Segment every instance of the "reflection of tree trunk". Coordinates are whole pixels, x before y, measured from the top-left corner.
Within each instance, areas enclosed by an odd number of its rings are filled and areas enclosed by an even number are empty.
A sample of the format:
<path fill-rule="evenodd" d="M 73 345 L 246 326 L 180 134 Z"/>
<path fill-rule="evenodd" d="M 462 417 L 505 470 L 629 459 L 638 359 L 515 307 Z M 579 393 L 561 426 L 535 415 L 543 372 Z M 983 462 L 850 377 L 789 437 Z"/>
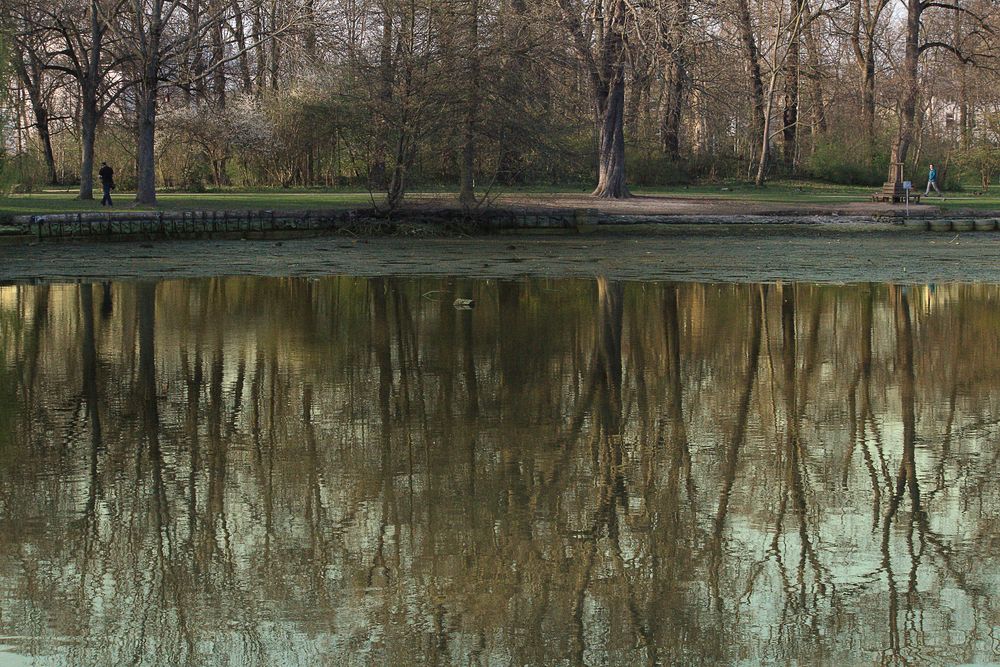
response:
<path fill-rule="evenodd" d="M 907 294 L 900 288 L 894 306 L 897 346 L 897 362 L 903 431 L 903 455 L 896 483 L 895 495 L 891 504 L 890 515 L 895 512 L 896 506 L 901 499 L 905 489 L 909 490 L 914 513 L 920 511 L 919 487 L 916 475 L 915 458 L 915 386 L 913 362 L 913 346 L 910 314 Z"/>
<path fill-rule="evenodd" d="M 463 366 L 467 397 L 466 415 L 475 417 L 479 412 L 479 394 L 474 352 L 473 317 L 473 310 L 468 310 L 461 313 L 463 356 Z"/>
<path fill-rule="evenodd" d="M 193 363 L 193 369 L 188 368 L 187 357 L 187 350 L 183 351 L 186 383 L 186 403 L 185 426 L 186 437 L 189 450 L 190 464 L 188 479 L 188 528 L 190 539 L 195 537 L 197 529 L 198 478 L 201 462 L 199 429 L 200 423 L 200 397 L 203 380 L 203 368 L 200 340 L 196 345 Z"/>
<path fill-rule="evenodd" d="M 387 301 L 387 286 L 383 278 L 375 278 L 370 281 L 373 304 L 373 318 L 371 334 L 372 345 L 379 371 L 378 384 L 378 409 L 380 425 L 381 454 L 380 459 L 380 475 L 382 483 L 382 511 L 373 563 L 368 575 L 368 586 L 376 585 L 376 576 L 381 580 L 389 576 L 385 553 L 386 530 L 391 519 L 389 497 L 392 492 L 391 443 L 391 407 L 390 403 L 393 381 Z"/>
<path fill-rule="evenodd" d="M 159 440 L 159 424 L 156 382 L 155 349 L 155 305 L 156 283 L 143 282 L 137 286 L 137 303 L 139 330 L 138 390 L 135 398 L 140 404 L 141 424 L 145 443 L 149 448 L 148 453 L 151 466 L 154 500 L 154 515 L 158 532 L 169 523 L 169 513 L 163 476 L 163 460 Z"/>
<path fill-rule="evenodd" d="M 97 372 L 97 359 L 94 324 L 94 309 L 92 285 L 82 283 L 79 287 L 83 326 L 82 356 L 83 368 L 83 392 L 87 405 L 87 413 L 90 424 L 91 440 L 89 467 L 89 488 L 84 514 L 86 528 L 84 538 L 84 557 L 87 561 L 96 542 L 98 528 L 97 513 L 97 501 L 100 494 L 100 483 L 98 472 L 99 454 L 103 447 L 102 438 L 102 428 L 98 403 L 99 396 Z"/>
<path fill-rule="evenodd" d="M 152 441 L 158 441 L 158 411 L 156 391 L 155 362 L 155 305 L 156 283 L 142 282 L 137 287 L 138 298 L 139 340 L 138 393 L 137 398 L 140 402 L 146 436 Z"/>
<path fill-rule="evenodd" d="M 899 652 L 898 597 L 889 548 L 891 526 L 905 492 L 909 490 L 912 508 L 906 539 L 912 543 L 912 534 L 915 522 L 922 532 L 926 529 L 926 518 L 921 508 L 919 486 L 916 475 L 915 454 L 915 392 L 912 331 L 908 299 L 905 289 L 894 286 L 889 293 L 893 301 L 896 338 L 896 355 L 903 434 L 903 451 L 894 489 L 883 525 L 882 538 L 882 565 L 886 573 L 889 589 L 888 619 L 890 647 L 895 656 Z M 916 566 L 916 558 L 911 547 L 911 554 L 914 558 L 911 585 Z"/>
<path fill-rule="evenodd" d="M 93 293 L 91 284 L 81 284 L 79 287 L 83 325 L 82 363 L 83 367 L 83 392 L 87 405 L 88 420 L 90 421 L 93 451 L 95 454 L 101 448 L 102 434 L 102 429 L 98 404 L 97 358 L 95 337 Z"/>
<path fill-rule="evenodd" d="M 683 411 L 683 390 L 680 355 L 680 331 L 677 296 L 678 289 L 675 285 L 667 289 L 664 306 L 664 317 L 667 340 L 669 397 L 668 414 L 671 425 L 671 460 L 670 473 L 673 487 L 681 472 L 685 476 L 689 499 L 693 499 L 694 485 L 691 475 L 691 458 Z"/>
<path fill-rule="evenodd" d="M 752 393 L 758 369 L 762 334 L 762 315 L 761 300 L 750 295 L 749 303 L 750 317 L 749 325 L 750 333 L 743 387 L 737 403 L 733 431 L 726 449 L 722 472 L 723 484 L 713 525 L 713 532 L 710 544 L 711 563 L 709 577 L 709 583 L 717 609 L 721 610 L 721 599 L 719 578 L 722 561 L 722 536 L 728 511 L 729 502 L 738 466 L 738 455 L 744 441 Z"/>
<path fill-rule="evenodd" d="M 222 430 L 223 410 L 222 389 L 224 370 L 224 357 L 222 341 L 222 322 L 217 322 L 215 348 L 212 354 L 209 372 L 209 404 L 206 416 L 208 431 L 207 471 L 208 476 L 207 491 L 207 530 L 205 546 L 206 556 L 219 545 L 219 528 L 223 530 L 223 536 L 228 542 L 228 537 L 225 533 L 226 520 L 225 511 L 225 491 L 227 460 L 226 447 L 222 440 Z"/>
<path fill-rule="evenodd" d="M 622 361 L 621 357 L 623 317 L 623 289 L 621 284 L 609 282 L 606 278 L 602 277 L 597 280 L 599 307 L 595 375 L 598 381 L 598 394 L 600 423 L 605 434 L 612 437 L 620 436 L 621 426 L 621 405 Z"/>
<path fill-rule="evenodd" d="M 25 376 L 22 381 L 22 385 L 29 396 L 33 393 L 41 348 L 41 339 L 48 322 L 50 285 L 41 285 L 32 289 L 33 296 L 31 326 L 29 331 L 27 348 L 24 354 L 28 361 Z"/>
<path fill-rule="evenodd" d="M 113 312 L 113 304 L 111 282 L 104 282 L 102 285 L 102 294 L 101 307 L 100 311 L 102 319 L 109 319 Z"/>
<path fill-rule="evenodd" d="M 798 565 L 798 573 L 800 585 L 804 582 L 807 559 L 813 570 L 820 593 L 825 589 L 821 579 L 821 568 L 808 531 L 807 520 L 807 509 L 803 468 L 804 464 L 800 431 L 800 405 L 797 398 L 797 359 L 795 286 L 784 286 L 781 291 L 782 301 L 783 375 L 785 426 L 785 450 L 782 457 L 785 473 L 786 487 L 779 511 L 778 525 L 772 543 L 772 549 L 777 553 L 785 509 L 790 498 L 797 518 L 800 544 L 800 559 Z M 814 309 L 814 326 L 810 336 L 810 347 L 807 356 L 808 361 L 803 373 L 804 384 L 808 384 L 811 370 L 815 365 L 813 357 L 818 346 L 818 325 L 820 308 L 818 304 Z M 799 593 L 804 596 L 805 592 L 804 584 Z M 801 403 L 805 403 L 804 388 Z"/>
<path fill-rule="evenodd" d="M 881 485 L 868 442 L 867 424 L 871 411 L 872 336 L 874 307 L 874 286 L 870 285 L 866 288 L 866 294 L 862 308 L 860 351 L 860 363 L 850 389 L 848 398 L 851 423 L 851 450 L 844 468 L 842 484 L 846 489 L 849 466 L 854 449 L 859 446 L 872 485 L 873 501 L 873 529 L 877 526 L 880 519 L 881 493 Z"/>

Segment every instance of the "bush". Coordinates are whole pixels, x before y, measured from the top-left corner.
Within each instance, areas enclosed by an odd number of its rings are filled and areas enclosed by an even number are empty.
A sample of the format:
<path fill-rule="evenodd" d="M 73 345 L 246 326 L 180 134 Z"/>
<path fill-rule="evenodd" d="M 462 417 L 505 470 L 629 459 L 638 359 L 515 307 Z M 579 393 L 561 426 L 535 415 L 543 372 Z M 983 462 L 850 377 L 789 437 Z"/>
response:
<path fill-rule="evenodd" d="M 626 147 L 626 173 L 628 180 L 631 185 L 651 187 L 684 184 L 691 180 L 686 168 L 686 163 L 672 160 L 663 155 L 653 154 L 633 148 Z"/>
<path fill-rule="evenodd" d="M 0 187 L 4 194 L 19 193 L 30 193 L 40 189 L 48 183 L 48 176 L 44 161 L 41 157 L 33 152 L 4 157 L 0 162 Z"/>
<path fill-rule="evenodd" d="M 206 182 L 213 178 L 211 168 L 203 159 L 199 159 L 199 155 L 187 161 L 182 168 L 178 185 L 180 189 L 188 192 L 199 193 L 206 191 Z"/>
<path fill-rule="evenodd" d="M 884 182 L 888 173 L 889 156 L 879 150 L 870 161 L 864 157 L 867 151 L 864 147 L 833 141 L 819 144 L 805 164 L 805 170 L 812 178 L 838 184 L 849 185 L 868 185 L 877 186 Z"/>

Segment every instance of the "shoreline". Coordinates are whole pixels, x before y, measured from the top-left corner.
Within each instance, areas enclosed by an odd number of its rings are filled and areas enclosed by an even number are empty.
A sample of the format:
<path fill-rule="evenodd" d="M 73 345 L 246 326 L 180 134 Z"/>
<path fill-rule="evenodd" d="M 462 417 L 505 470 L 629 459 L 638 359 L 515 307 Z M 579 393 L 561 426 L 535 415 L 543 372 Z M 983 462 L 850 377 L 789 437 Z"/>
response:
<path fill-rule="evenodd" d="M 43 241 L 72 241 L 85 240 L 118 241 L 175 239 L 275 239 L 332 235 L 365 236 L 447 236 L 536 233 L 588 233 L 611 230 L 617 233 L 642 233 L 658 226 L 810 226 L 850 229 L 950 231 L 994 231 L 1000 228 L 1000 213 L 991 211 L 946 212 L 926 204 L 911 208 L 909 212 L 899 206 L 876 204 L 819 207 L 814 205 L 786 207 L 746 203 L 740 211 L 730 211 L 734 202 L 703 202 L 688 211 L 639 206 L 632 200 L 607 202 L 592 200 L 590 208 L 525 205 L 466 210 L 457 207 L 413 206 L 382 214 L 369 208 L 180 210 L 125 210 L 13 216 L 0 226 L 0 244 L 22 244 Z M 657 198 L 658 204 L 676 206 L 690 203 L 682 200 Z"/>

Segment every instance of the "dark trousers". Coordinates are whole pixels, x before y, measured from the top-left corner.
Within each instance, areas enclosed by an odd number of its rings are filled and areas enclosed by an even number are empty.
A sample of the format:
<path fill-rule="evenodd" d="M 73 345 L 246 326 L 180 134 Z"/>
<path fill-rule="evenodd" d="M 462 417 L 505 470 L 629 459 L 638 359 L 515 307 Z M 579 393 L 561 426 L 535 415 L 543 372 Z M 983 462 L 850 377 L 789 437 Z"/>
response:
<path fill-rule="evenodd" d="M 102 183 L 103 193 L 103 197 L 101 205 L 113 206 L 111 198 L 111 183 Z"/>

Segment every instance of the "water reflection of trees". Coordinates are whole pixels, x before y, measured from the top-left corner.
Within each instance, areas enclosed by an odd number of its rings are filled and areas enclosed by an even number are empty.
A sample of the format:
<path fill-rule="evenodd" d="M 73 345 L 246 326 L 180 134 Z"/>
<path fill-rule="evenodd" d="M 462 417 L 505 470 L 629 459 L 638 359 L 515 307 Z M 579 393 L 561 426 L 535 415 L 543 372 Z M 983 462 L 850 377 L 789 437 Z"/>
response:
<path fill-rule="evenodd" d="M 364 661 L 546 664 L 552 660 L 669 663 L 777 660 L 905 662 L 939 656 L 971 661 L 993 656 L 995 540 L 998 340 L 995 313 L 1000 289 L 986 285 L 929 288 L 622 284 L 609 281 L 483 282 L 344 278 L 319 280 L 249 279 L 0 289 L 0 550 L 0 625 L 7 636 L 36 637 L 19 651 L 65 653 L 72 663 L 199 663 L 224 656 L 244 663 L 308 663 L 355 655 Z M 454 296 L 476 297 L 476 310 L 455 311 Z"/>

